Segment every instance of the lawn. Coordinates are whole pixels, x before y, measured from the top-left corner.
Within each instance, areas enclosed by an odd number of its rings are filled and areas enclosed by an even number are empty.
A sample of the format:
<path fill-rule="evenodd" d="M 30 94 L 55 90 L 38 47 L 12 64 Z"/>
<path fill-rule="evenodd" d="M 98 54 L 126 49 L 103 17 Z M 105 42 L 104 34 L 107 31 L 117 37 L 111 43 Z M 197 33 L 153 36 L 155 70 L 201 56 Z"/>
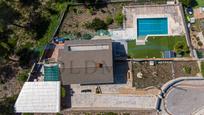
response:
<path fill-rule="evenodd" d="M 145 45 L 136 45 L 136 44 L 135 40 L 128 41 L 128 55 L 132 58 L 153 58 L 153 57 L 157 58 L 161 58 L 162 56 L 163 51 L 170 50 L 174 50 L 174 46 L 177 42 L 181 41 L 185 43 L 186 46 L 186 41 L 185 36 L 167 36 L 161 37 L 161 36 L 159 37 L 149 37 L 147 43 L 146 41 Z"/>
<path fill-rule="evenodd" d="M 197 4 L 196 7 L 199 7 L 204 6 L 204 0 L 196 0 Z"/>

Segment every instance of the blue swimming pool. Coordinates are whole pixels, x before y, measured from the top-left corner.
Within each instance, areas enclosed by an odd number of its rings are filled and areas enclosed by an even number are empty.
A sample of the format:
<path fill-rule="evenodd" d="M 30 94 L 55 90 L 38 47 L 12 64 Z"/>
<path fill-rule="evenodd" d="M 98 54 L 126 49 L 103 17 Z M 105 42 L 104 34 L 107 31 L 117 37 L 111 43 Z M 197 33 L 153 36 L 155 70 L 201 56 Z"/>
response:
<path fill-rule="evenodd" d="M 137 21 L 137 35 L 138 37 L 142 37 L 148 35 L 153 35 L 164 34 L 168 34 L 168 22 L 167 18 L 138 18 Z"/>

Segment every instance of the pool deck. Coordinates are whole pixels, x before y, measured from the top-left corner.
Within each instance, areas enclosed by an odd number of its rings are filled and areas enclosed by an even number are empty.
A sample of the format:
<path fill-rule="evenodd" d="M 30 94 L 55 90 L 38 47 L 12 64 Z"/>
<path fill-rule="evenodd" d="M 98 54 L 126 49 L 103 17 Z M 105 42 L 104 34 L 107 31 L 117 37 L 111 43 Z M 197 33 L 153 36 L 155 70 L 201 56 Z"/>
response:
<path fill-rule="evenodd" d="M 127 40 L 136 39 L 138 42 L 137 37 L 137 19 L 140 18 L 167 18 L 168 20 L 168 34 L 164 35 L 155 35 L 157 36 L 180 35 L 184 35 L 185 33 L 185 27 L 183 23 L 182 15 L 179 3 L 174 5 L 141 5 L 125 6 L 123 9 L 123 13 L 126 17 L 124 21 L 123 28 L 124 29 L 118 30 L 113 30 L 111 31 L 113 34 L 112 38 L 115 39 L 119 38 L 122 39 Z M 147 38 L 147 36 L 142 40 L 142 42 L 145 42 Z M 152 36 L 153 35 L 148 35 L 148 36 Z M 128 36 L 127 34 L 128 32 Z"/>

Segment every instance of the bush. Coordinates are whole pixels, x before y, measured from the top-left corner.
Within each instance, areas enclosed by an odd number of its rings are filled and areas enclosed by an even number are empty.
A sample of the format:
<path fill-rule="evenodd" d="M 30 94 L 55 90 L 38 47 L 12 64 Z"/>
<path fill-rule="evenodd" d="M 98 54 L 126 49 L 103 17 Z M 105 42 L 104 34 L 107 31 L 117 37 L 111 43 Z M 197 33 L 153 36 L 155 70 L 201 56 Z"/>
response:
<path fill-rule="evenodd" d="M 0 109 L 1 107 L 0 111 L 0 115 L 15 115 L 14 106 L 13 106 L 15 103 L 17 96 L 12 96 L 14 97 L 5 97 L 3 101 L 0 102 Z"/>
<path fill-rule="evenodd" d="M 111 16 L 107 16 L 106 19 L 106 24 L 109 25 L 113 23 L 113 18 Z"/>
<path fill-rule="evenodd" d="M 24 113 L 21 115 L 35 115 L 32 113 Z"/>
<path fill-rule="evenodd" d="M 203 43 L 201 41 L 198 41 L 198 46 L 201 46 L 199 47 L 203 46 Z"/>
<path fill-rule="evenodd" d="M 31 66 L 34 61 L 35 63 L 38 59 L 40 54 L 39 55 L 39 51 L 29 48 L 28 47 L 30 46 L 24 46 L 24 47 L 18 50 L 17 53 L 17 54 L 20 58 L 20 65 L 21 67 L 25 67 L 26 68 Z"/>
<path fill-rule="evenodd" d="M 117 13 L 114 18 L 114 20 L 117 24 L 121 26 L 123 24 L 123 20 L 124 16 L 122 13 Z"/>
<path fill-rule="evenodd" d="M 84 35 L 80 38 L 87 40 L 90 40 L 92 37 L 93 36 L 87 33 L 86 34 L 82 34 Z"/>
<path fill-rule="evenodd" d="M 179 0 L 179 2 L 181 2 L 184 6 L 189 7 L 190 7 L 194 0 Z"/>
<path fill-rule="evenodd" d="M 107 27 L 106 23 L 102 20 L 98 18 L 94 18 L 96 19 L 93 19 L 91 23 L 89 22 L 85 23 L 85 27 L 88 29 L 94 29 L 96 31 L 102 29 L 107 29 Z"/>
<path fill-rule="evenodd" d="M 183 68 L 184 73 L 189 74 L 191 73 L 191 67 L 186 66 L 184 67 Z"/>
<path fill-rule="evenodd" d="M 94 15 L 94 9 L 93 8 L 89 8 L 88 11 L 88 12 L 90 15 Z"/>
<path fill-rule="evenodd" d="M 61 87 L 61 96 L 63 99 L 66 95 L 66 91 L 64 87 Z"/>
<path fill-rule="evenodd" d="M 24 70 L 18 74 L 17 79 L 19 82 L 23 83 L 27 80 L 28 76 L 28 72 L 30 72 L 28 70 Z"/>
<path fill-rule="evenodd" d="M 204 62 L 201 62 L 201 73 L 204 78 Z"/>
<path fill-rule="evenodd" d="M 188 54 L 190 52 L 188 46 L 183 42 L 180 41 L 176 43 L 174 47 L 175 52 L 180 55 L 183 56 L 186 54 Z"/>

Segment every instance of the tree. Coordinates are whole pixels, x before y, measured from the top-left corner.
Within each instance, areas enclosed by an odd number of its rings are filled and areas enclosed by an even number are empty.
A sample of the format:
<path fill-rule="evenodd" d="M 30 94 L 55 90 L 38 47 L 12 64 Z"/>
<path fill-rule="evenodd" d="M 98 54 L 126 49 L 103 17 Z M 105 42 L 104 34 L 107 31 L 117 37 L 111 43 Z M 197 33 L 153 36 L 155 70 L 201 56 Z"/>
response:
<path fill-rule="evenodd" d="M 85 34 L 83 34 L 82 39 L 89 40 L 92 38 L 92 35 L 91 35 L 87 33 Z"/>
<path fill-rule="evenodd" d="M 13 106 L 15 103 L 17 96 L 12 96 L 14 97 L 8 97 L 4 99 L 6 100 L 1 101 L 0 106 L 1 109 L 0 110 L 1 115 L 14 115 L 15 114 L 14 111 L 14 107 Z"/>
<path fill-rule="evenodd" d="M 25 47 L 21 49 L 17 52 L 18 57 L 19 55 L 20 57 L 20 66 L 25 67 L 26 68 L 31 66 L 32 64 L 33 63 L 38 60 L 39 56 L 39 52 L 34 50 L 27 47 Z"/>
<path fill-rule="evenodd" d="M 123 20 L 124 16 L 122 13 L 117 13 L 114 18 L 115 22 L 119 25 L 121 26 L 123 24 Z"/>
<path fill-rule="evenodd" d="M 194 0 L 179 0 L 184 6 L 188 7 L 192 6 L 192 4 Z"/>
<path fill-rule="evenodd" d="M 190 52 L 188 46 L 183 42 L 180 41 L 176 43 L 174 47 L 174 49 L 176 52 L 178 54 L 182 56 L 189 53 Z"/>
<path fill-rule="evenodd" d="M 189 74 L 191 73 L 191 67 L 185 66 L 183 68 L 184 73 Z"/>
<path fill-rule="evenodd" d="M 102 20 L 98 18 L 94 18 L 91 23 L 89 22 L 85 24 L 85 27 L 89 29 L 94 29 L 96 31 L 102 29 L 107 29 L 107 27 L 106 23 Z"/>
<path fill-rule="evenodd" d="M 106 19 L 106 24 L 109 25 L 113 23 L 113 18 L 111 16 L 107 16 Z"/>
<path fill-rule="evenodd" d="M 26 70 L 22 71 L 22 72 L 18 74 L 17 79 L 20 83 L 24 83 L 27 79 L 28 78 L 28 74 L 29 70 Z"/>

